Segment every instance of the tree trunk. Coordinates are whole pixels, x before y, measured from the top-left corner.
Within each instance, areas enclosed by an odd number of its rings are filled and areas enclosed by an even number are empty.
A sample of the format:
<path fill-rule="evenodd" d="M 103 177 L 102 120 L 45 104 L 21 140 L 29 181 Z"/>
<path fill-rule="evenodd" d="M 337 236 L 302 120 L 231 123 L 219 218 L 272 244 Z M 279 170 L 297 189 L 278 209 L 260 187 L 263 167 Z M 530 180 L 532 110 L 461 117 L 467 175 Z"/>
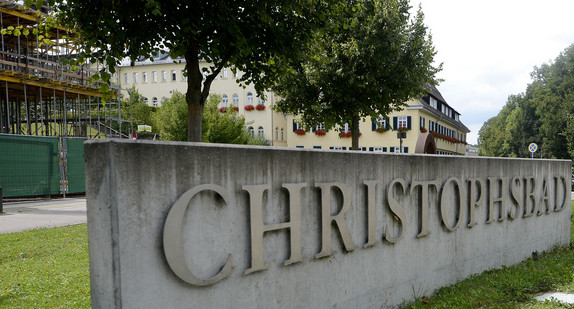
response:
<path fill-rule="evenodd" d="M 353 116 L 352 117 L 351 126 L 352 146 L 352 150 L 360 150 L 359 145 L 359 124 L 360 120 L 359 116 L 355 115 Z"/>
<path fill-rule="evenodd" d="M 202 142 L 202 119 L 205 100 L 202 93 L 202 84 L 203 78 L 199 66 L 199 60 L 197 48 L 190 46 L 185 55 L 186 62 L 187 82 L 186 102 L 188 107 L 188 117 L 187 140 L 191 142 Z"/>

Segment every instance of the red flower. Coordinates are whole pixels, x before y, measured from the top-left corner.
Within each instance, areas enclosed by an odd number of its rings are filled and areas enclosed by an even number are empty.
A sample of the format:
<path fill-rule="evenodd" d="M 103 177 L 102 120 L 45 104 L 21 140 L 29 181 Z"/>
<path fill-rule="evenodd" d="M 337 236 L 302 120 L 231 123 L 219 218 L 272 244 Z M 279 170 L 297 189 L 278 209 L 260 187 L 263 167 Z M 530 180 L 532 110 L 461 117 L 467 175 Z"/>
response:
<path fill-rule="evenodd" d="M 351 138 L 352 136 L 352 132 L 350 131 L 346 132 L 343 132 L 339 133 L 339 137 L 344 138 Z M 359 138 L 362 134 L 361 131 L 360 133 L 359 131 Z"/>
<path fill-rule="evenodd" d="M 265 105 L 261 104 L 259 104 L 256 106 L 256 110 L 262 111 L 265 110 Z"/>
<path fill-rule="evenodd" d="M 322 136 L 326 135 L 326 132 L 322 130 L 317 130 L 313 133 L 316 133 L 314 134 L 318 136 Z"/>
<path fill-rule="evenodd" d="M 427 133 L 427 129 L 426 128 L 422 128 L 420 129 L 421 133 Z"/>
<path fill-rule="evenodd" d="M 219 109 L 219 112 L 224 113 L 228 111 L 227 107 L 223 107 Z"/>
<path fill-rule="evenodd" d="M 247 111 L 251 111 L 254 110 L 254 106 L 252 105 L 247 105 L 243 108 Z"/>
<path fill-rule="evenodd" d="M 306 133 L 307 132 L 303 129 L 298 129 L 293 132 L 297 135 L 305 135 Z"/>

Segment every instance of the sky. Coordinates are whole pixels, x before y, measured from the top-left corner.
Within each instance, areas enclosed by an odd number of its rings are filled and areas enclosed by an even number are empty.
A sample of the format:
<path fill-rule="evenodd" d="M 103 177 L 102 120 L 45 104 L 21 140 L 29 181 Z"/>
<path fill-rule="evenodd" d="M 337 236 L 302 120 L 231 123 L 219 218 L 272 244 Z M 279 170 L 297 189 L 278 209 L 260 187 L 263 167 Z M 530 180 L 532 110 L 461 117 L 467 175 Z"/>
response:
<path fill-rule="evenodd" d="M 574 43 L 574 0 L 485 0 L 479 1 L 457 0 L 411 0 L 411 4 L 416 10 L 421 3 L 425 24 L 430 31 L 437 54 L 435 58 L 435 63 L 443 63 L 443 70 L 436 76 L 444 81 L 439 84 L 438 89 L 449 105 L 461 114 L 461 121 L 472 131 L 467 136 L 467 141 L 471 144 L 477 144 L 478 133 L 484 122 L 497 115 L 506 102 L 509 95 L 523 93 L 531 81 L 530 74 L 536 66 L 552 62 L 568 47 Z"/>

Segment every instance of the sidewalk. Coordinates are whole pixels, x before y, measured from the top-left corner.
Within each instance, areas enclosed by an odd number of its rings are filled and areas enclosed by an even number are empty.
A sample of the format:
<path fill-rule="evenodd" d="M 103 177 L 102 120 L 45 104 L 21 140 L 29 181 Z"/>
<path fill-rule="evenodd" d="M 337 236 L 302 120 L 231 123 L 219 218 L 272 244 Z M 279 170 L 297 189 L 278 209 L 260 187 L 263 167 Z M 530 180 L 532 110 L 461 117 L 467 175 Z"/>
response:
<path fill-rule="evenodd" d="M 83 197 L 76 198 L 48 199 L 43 199 L 20 202 L 3 202 L 4 213 L 0 213 L 0 233 L 9 233 L 22 231 L 31 229 L 72 225 L 87 223 L 86 199 Z"/>

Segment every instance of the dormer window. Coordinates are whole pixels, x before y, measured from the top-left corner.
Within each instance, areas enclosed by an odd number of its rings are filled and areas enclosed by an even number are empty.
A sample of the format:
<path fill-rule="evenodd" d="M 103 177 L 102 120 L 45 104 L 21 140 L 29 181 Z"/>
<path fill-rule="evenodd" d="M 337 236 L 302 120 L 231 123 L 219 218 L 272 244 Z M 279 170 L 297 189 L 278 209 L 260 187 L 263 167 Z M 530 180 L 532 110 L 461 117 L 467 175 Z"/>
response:
<path fill-rule="evenodd" d="M 437 100 L 432 97 L 429 97 L 429 102 L 430 106 L 436 109 L 438 109 Z"/>

